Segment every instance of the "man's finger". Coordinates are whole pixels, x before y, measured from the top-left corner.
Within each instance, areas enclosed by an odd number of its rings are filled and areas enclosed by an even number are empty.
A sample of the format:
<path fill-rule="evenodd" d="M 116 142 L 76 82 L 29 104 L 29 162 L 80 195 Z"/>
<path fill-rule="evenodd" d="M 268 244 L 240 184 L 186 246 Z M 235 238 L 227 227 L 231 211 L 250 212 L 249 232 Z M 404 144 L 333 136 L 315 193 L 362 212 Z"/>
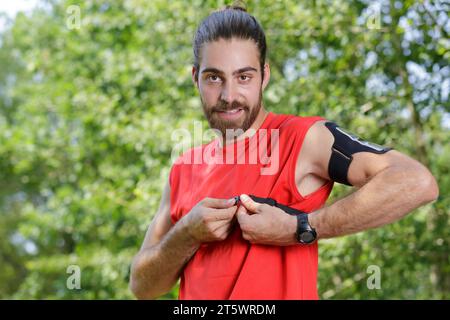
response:
<path fill-rule="evenodd" d="M 235 216 L 237 208 L 237 206 L 233 206 L 228 208 L 222 209 L 212 209 L 212 213 L 214 216 L 214 220 L 230 220 Z"/>
<path fill-rule="evenodd" d="M 247 221 L 248 217 L 248 212 L 246 208 L 242 205 L 238 208 L 236 215 L 237 219 L 239 223 L 240 224 L 245 223 Z"/>
<path fill-rule="evenodd" d="M 228 199 L 208 198 L 204 198 L 201 202 L 204 207 L 220 209 L 223 209 L 228 208 L 234 206 L 235 202 L 235 198 Z"/>
<path fill-rule="evenodd" d="M 245 207 L 246 209 L 252 213 L 259 213 L 261 209 L 262 204 L 256 202 L 247 195 L 245 194 L 241 194 L 240 197 L 241 202 Z"/>

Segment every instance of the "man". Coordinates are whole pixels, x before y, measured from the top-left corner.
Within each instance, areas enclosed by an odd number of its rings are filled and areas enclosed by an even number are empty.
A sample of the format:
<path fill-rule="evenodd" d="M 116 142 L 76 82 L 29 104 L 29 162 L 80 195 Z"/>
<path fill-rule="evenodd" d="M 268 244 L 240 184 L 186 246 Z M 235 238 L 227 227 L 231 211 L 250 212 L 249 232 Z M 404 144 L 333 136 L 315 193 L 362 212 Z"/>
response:
<path fill-rule="evenodd" d="M 181 276 L 179 299 L 317 299 L 318 239 L 336 237 L 374 228 L 396 221 L 414 209 L 437 198 L 438 188 L 435 179 L 423 165 L 397 151 L 368 143 L 346 133 L 335 124 L 320 117 L 302 117 L 291 115 L 281 115 L 266 111 L 262 103 L 262 93 L 270 80 L 270 66 L 265 62 L 266 48 L 265 35 L 257 21 L 242 8 L 232 6 L 211 14 L 199 26 L 194 41 L 194 62 L 192 78 L 200 94 L 205 115 L 210 125 L 222 138 L 184 153 L 172 167 L 169 180 L 165 187 L 159 209 L 148 230 L 141 248 L 132 265 L 130 287 L 137 298 L 153 299 L 169 291 Z M 270 158 L 271 164 L 276 164 L 276 170 L 265 175 L 260 172 L 268 163 L 235 162 L 228 164 L 201 161 L 204 153 L 219 154 L 228 153 L 239 142 L 260 138 L 261 130 L 277 130 L 278 136 L 271 137 Z M 331 191 L 334 181 L 357 187 L 355 192 L 327 207 L 323 206 Z M 264 203 L 268 198 L 296 210 L 290 213 L 273 202 Z M 229 129 L 241 129 L 239 136 L 230 138 L 227 134 Z M 248 151 L 250 143 L 244 145 L 244 153 Z M 240 202 L 233 197 L 240 194 Z"/>

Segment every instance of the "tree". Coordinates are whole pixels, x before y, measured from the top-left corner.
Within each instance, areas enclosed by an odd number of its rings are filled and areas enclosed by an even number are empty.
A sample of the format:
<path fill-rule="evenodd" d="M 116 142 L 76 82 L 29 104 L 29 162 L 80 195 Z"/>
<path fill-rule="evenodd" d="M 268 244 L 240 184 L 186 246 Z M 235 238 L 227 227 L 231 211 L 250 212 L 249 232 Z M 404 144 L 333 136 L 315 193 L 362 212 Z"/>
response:
<path fill-rule="evenodd" d="M 214 1 L 84 1 L 54 0 L 29 15 L 20 14 L 0 35 L 0 234 L 0 297 L 27 298 L 132 298 L 128 288 L 129 267 L 159 203 L 162 188 L 167 178 L 174 141 L 170 133 L 177 128 L 192 128 L 192 120 L 203 120 L 200 101 L 190 78 L 192 58 L 191 40 L 200 19 L 221 5 Z M 324 0 L 271 2 L 248 0 L 248 10 L 259 20 L 266 31 L 272 79 L 264 95 L 265 106 L 274 112 L 304 115 L 321 115 L 371 141 L 392 146 L 428 165 L 438 180 L 441 192 L 438 201 L 417 210 L 401 221 L 377 230 L 320 242 L 319 290 L 322 298 L 450 298 L 448 243 L 450 136 L 448 95 L 449 77 L 448 4 L 443 1 L 336 1 Z M 67 289 L 70 265 L 80 266 L 80 289 Z M 380 289 L 368 289 L 371 266 L 380 267 Z M 338 185 L 333 191 L 329 203 L 351 191 Z M 177 298 L 177 286 L 162 299 Z"/>

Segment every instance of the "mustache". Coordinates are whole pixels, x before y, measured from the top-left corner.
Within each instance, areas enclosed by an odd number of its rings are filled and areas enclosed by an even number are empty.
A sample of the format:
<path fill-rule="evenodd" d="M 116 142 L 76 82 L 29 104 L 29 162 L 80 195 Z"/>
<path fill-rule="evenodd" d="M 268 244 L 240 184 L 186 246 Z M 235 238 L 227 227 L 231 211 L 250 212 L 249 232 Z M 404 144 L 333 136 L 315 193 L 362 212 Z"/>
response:
<path fill-rule="evenodd" d="M 240 108 L 241 109 L 243 109 L 247 111 L 249 110 L 249 107 L 247 105 L 239 103 L 238 101 L 234 101 L 230 104 L 222 100 L 211 109 L 212 112 L 222 112 Z"/>

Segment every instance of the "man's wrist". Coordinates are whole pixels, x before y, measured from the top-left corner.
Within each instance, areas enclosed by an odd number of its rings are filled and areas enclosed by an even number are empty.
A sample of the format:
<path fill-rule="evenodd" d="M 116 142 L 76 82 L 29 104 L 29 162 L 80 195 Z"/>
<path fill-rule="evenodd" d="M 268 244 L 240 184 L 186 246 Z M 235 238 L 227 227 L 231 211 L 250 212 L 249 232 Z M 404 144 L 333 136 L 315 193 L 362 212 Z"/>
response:
<path fill-rule="evenodd" d="M 179 229 L 178 230 L 182 238 L 181 240 L 186 244 L 194 248 L 196 247 L 198 248 L 201 244 L 192 233 L 187 215 L 184 215 L 176 224 L 176 225 Z"/>
<path fill-rule="evenodd" d="M 320 229 L 319 224 L 319 218 L 320 210 L 316 210 L 308 214 L 308 222 L 313 229 L 315 230 L 316 234 L 316 242 L 320 237 L 320 233 L 318 229 Z"/>
<path fill-rule="evenodd" d="M 286 214 L 287 225 L 286 229 L 289 236 L 290 240 L 292 244 L 298 244 L 297 235 L 297 220 L 296 216 L 292 215 Z"/>
<path fill-rule="evenodd" d="M 298 235 L 297 236 L 298 228 L 298 223 L 297 216 L 295 215 L 286 214 L 286 230 L 292 244 L 299 244 Z M 316 234 L 316 241 L 319 239 L 320 235 L 317 227 L 318 225 L 318 221 L 320 217 L 318 217 L 319 211 L 314 211 L 314 212 L 307 214 L 308 220 L 309 225 L 315 230 Z"/>

